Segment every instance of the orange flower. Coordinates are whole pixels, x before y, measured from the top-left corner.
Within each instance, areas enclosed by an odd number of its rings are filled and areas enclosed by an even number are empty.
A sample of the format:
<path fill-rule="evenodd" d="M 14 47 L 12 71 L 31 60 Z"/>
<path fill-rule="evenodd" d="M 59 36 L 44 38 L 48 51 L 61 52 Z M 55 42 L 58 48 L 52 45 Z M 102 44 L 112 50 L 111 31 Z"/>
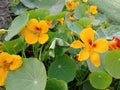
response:
<path fill-rule="evenodd" d="M 92 14 L 97 14 L 98 13 L 97 6 L 93 5 L 91 7 L 90 5 L 89 12 Z"/>
<path fill-rule="evenodd" d="M 112 50 L 116 49 L 120 49 L 120 39 L 116 37 L 113 37 L 112 41 L 109 43 L 109 49 Z"/>
<path fill-rule="evenodd" d="M 88 59 L 90 57 L 91 62 L 95 67 L 99 67 L 100 65 L 100 58 L 99 53 L 103 53 L 108 50 L 108 41 L 107 40 L 102 38 L 98 39 L 95 41 L 94 42 L 94 37 L 95 33 L 93 29 L 92 28 L 88 28 L 84 29 L 82 32 L 81 30 L 80 37 L 82 41 L 82 42 L 78 40 L 76 40 L 70 45 L 71 47 L 76 49 L 79 48 L 83 48 L 83 51 L 82 49 L 78 55 L 78 60 L 80 61 L 84 61 Z"/>
<path fill-rule="evenodd" d="M 73 1 L 75 0 L 71 0 L 65 3 L 67 10 L 74 10 L 76 6 L 77 6 L 81 3 L 77 2 Z"/>
<path fill-rule="evenodd" d="M 29 20 L 29 21 L 26 28 L 22 31 L 22 35 L 25 39 L 28 44 L 35 44 L 37 41 L 41 44 L 45 44 L 43 43 L 47 42 L 48 38 L 48 35 L 46 34 L 48 31 L 49 27 L 45 20 L 42 20 L 38 22 L 38 20 L 36 19 L 33 19 Z"/>
<path fill-rule="evenodd" d="M 19 68 L 22 64 L 23 62 L 20 56 L 16 55 L 11 55 L 5 52 L 1 52 L 3 53 L 0 53 L 0 86 L 4 86 L 5 80 L 7 76 L 9 70 L 15 70 Z"/>

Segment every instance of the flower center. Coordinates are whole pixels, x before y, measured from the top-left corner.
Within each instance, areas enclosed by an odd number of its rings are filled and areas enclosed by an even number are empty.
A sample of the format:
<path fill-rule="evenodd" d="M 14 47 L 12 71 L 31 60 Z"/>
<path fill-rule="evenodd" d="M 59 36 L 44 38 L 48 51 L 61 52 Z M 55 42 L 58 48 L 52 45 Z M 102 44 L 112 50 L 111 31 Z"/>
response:
<path fill-rule="evenodd" d="M 10 65 L 14 64 L 13 63 L 13 62 L 8 63 L 6 60 L 4 61 L 3 62 L 3 69 L 5 70 L 9 70 Z"/>
<path fill-rule="evenodd" d="M 93 44 L 92 47 L 94 48 L 98 45 L 95 44 Z"/>
<path fill-rule="evenodd" d="M 42 29 L 38 27 L 36 27 L 34 28 L 38 31 L 41 31 Z"/>
<path fill-rule="evenodd" d="M 89 45 L 92 45 L 92 40 L 89 39 L 88 41 Z"/>
<path fill-rule="evenodd" d="M 6 59 L 4 62 L 3 60 L 3 66 L 4 70 L 9 70 L 10 65 L 11 64 L 7 63 Z"/>

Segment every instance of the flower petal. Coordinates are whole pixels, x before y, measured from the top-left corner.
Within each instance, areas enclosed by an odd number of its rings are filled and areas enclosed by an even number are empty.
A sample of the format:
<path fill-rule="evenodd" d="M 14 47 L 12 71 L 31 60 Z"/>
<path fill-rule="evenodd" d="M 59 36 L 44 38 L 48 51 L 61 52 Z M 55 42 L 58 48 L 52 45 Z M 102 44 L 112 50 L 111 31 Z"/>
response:
<path fill-rule="evenodd" d="M 35 44 L 38 40 L 38 35 L 33 33 L 32 31 L 28 30 L 24 32 L 24 36 L 27 43 L 30 44 Z"/>
<path fill-rule="evenodd" d="M 41 33 L 47 33 L 49 28 L 49 27 L 46 21 L 45 20 L 41 20 L 39 23 L 39 27 L 41 28 Z"/>
<path fill-rule="evenodd" d="M 81 41 L 77 40 L 73 41 L 75 42 L 71 42 L 73 43 L 69 46 L 76 49 L 81 48 L 83 47 L 83 43 Z"/>
<path fill-rule="evenodd" d="M 22 64 L 23 63 L 22 58 L 18 55 L 11 55 L 12 59 L 12 61 L 11 61 L 9 69 L 11 70 L 15 70 L 19 68 Z"/>
<path fill-rule="evenodd" d="M 27 35 L 28 28 L 24 28 L 21 33 L 21 35 L 25 38 L 26 33 Z"/>
<path fill-rule="evenodd" d="M 37 19 L 30 19 L 28 23 L 27 28 L 29 28 L 29 30 L 36 30 L 36 27 L 40 26 L 39 25 L 39 23 Z"/>
<path fill-rule="evenodd" d="M 41 34 L 38 40 L 40 44 L 45 44 L 43 43 L 47 42 L 48 38 L 49 38 L 47 34 Z"/>
<path fill-rule="evenodd" d="M 88 45 L 88 44 L 91 45 L 94 39 L 94 30 L 91 28 L 85 28 L 87 29 L 83 29 L 80 34 L 80 37 L 83 42 Z"/>
<path fill-rule="evenodd" d="M 109 46 L 109 44 L 107 40 L 105 39 L 101 39 L 103 38 L 99 39 L 98 39 L 94 42 L 92 48 L 93 46 L 93 51 L 100 52 L 98 53 L 103 53 L 108 50 Z"/>
<path fill-rule="evenodd" d="M 5 82 L 8 72 L 7 70 L 1 69 L 0 70 L 0 86 L 4 86 Z"/>
<path fill-rule="evenodd" d="M 80 61 L 84 61 L 88 59 L 89 57 L 89 51 L 87 49 L 83 49 L 83 51 L 82 49 L 78 55 L 78 60 Z"/>
<path fill-rule="evenodd" d="M 0 68 L 5 68 L 6 70 L 6 67 L 4 67 L 4 62 L 9 63 L 12 61 L 11 55 L 7 54 L 9 53 L 3 52 L 1 53 L 0 54 Z"/>
<path fill-rule="evenodd" d="M 92 64 L 96 67 L 99 67 L 100 65 L 100 57 L 98 53 L 94 52 L 93 51 L 90 55 L 90 60 Z"/>

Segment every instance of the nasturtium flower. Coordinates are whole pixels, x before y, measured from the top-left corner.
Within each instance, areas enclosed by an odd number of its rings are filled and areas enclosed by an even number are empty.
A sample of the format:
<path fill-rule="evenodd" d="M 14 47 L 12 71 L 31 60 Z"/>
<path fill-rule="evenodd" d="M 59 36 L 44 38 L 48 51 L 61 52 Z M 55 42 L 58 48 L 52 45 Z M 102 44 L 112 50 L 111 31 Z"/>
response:
<path fill-rule="evenodd" d="M 15 70 L 19 68 L 22 64 L 23 63 L 22 58 L 18 55 L 11 55 L 5 52 L 1 52 L 3 53 L 0 53 L 0 86 L 4 86 L 5 80 L 9 71 L 11 70 Z"/>
<path fill-rule="evenodd" d="M 88 0 L 81 0 L 86 3 Z"/>
<path fill-rule="evenodd" d="M 73 42 L 70 46 L 73 48 L 77 49 L 79 48 L 83 48 L 78 55 L 78 60 L 80 61 L 84 61 L 88 59 L 90 56 L 90 60 L 92 64 L 96 67 L 99 67 L 100 65 L 100 58 L 99 53 L 103 53 L 108 50 L 108 41 L 106 39 L 102 38 L 100 38 L 95 41 L 94 42 L 95 31 L 91 28 L 85 28 L 85 29 L 81 31 L 80 36 L 81 41 L 79 40 L 77 40 L 73 41 Z"/>
<path fill-rule="evenodd" d="M 49 26 L 45 20 L 38 21 L 37 19 L 30 19 L 28 22 L 27 26 L 25 28 L 22 32 L 22 35 L 25 39 L 28 44 L 35 44 L 36 42 L 40 42 L 38 43 L 43 44 L 47 42 L 49 37 L 48 38 L 48 34 L 45 34 L 48 32 L 49 28 Z"/>
<path fill-rule="evenodd" d="M 97 6 L 93 5 L 91 5 L 89 9 L 89 12 L 92 14 L 97 14 L 98 13 Z"/>
<path fill-rule="evenodd" d="M 65 3 L 67 10 L 70 10 L 68 11 L 73 10 L 74 10 L 76 6 L 77 6 L 81 3 L 77 2 L 73 1 L 75 0 L 71 0 Z"/>

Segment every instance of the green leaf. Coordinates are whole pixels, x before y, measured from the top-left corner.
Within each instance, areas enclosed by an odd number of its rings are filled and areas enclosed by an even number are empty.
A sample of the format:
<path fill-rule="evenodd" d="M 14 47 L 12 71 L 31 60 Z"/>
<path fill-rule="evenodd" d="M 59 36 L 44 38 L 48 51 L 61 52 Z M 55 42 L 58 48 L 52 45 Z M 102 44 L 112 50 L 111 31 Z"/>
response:
<path fill-rule="evenodd" d="M 79 53 L 81 49 L 82 48 L 78 49 L 75 49 L 70 47 L 68 50 L 68 51 L 70 54 L 74 54 L 74 55 Z"/>
<path fill-rule="evenodd" d="M 67 83 L 66 82 L 62 80 L 58 80 L 54 78 L 50 79 L 49 78 L 47 82 L 46 89 L 44 90 L 68 90 Z"/>
<path fill-rule="evenodd" d="M 11 7 L 11 11 L 16 15 L 20 15 L 21 14 L 27 10 L 29 9 L 27 8 L 20 3 L 20 4 L 15 5 Z"/>
<path fill-rule="evenodd" d="M 4 90 L 1 88 L 0 86 L 0 90 Z"/>
<path fill-rule="evenodd" d="M 84 28 L 89 25 L 93 23 L 92 22 L 93 20 L 89 18 L 84 18 L 86 17 L 82 18 L 78 21 L 74 23 L 79 24 L 77 25 L 82 26 Z"/>
<path fill-rule="evenodd" d="M 117 90 L 120 90 L 120 80 L 117 87 Z"/>
<path fill-rule="evenodd" d="M 88 6 L 86 4 L 82 4 L 80 5 L 75 8 L 75 12 L 74 17 L 78 18 L 79 19 L 85 16 L 87 9 L 88 11 Z"/>
<path fill-rule="evenodd" d="M 21 37 L 19 38 L 11 41 L 7 41 L 3 42 L 1 47 L 0 48 L 2 50 L 11 54 L 17 54 L 22 48 L 25 44 L 24 39 Z"/>
<path fill-rule="evenodd" d="M 99 28 L 97 32 L 99 37 L 105 38 L 108 39 L 112 39 L 114 36 L 119 37 L 120 37 L 120 26 L 116 25 L 113 25 L 109 26 L 109 27 L 105 29 Z"/>
<path fill-rule="evenodd" d="M 65 21 L 69 29 L 74 32 L 78 34 L 80 33 L 80 32 L 83 28 L 83 27 L 75 22 L 70 21 L 67 17 L 66 15 L 65 20 Z"/>
<path fill-rule="evenodd" d="M 104 67 L 107 72 L 113 77 L 118 79 L 119 77 L 120 79 L 120 50 L 112 50 L 114 51 L 110 51 L 105 57 L 104 62 Z"/>
<path fill-rule="evenodd" d="M 120 6 L 120 0 L 89 0 L 90 4 L 92 4 L 97 5 L 97 6 L 101 12 L 103 12 L 106 16 L 108 18 L 114 22 L 120 24 L 120 10 L 119 12 Z"/>
<path fill-rule="evenodd" d="M 97 19 L 93 19 L 92 25 L 95 26 L 96 26 L 100 25 L 101 21 Z"/>
<path fill-rule="evenodd" d="M 7 90 L 45 90 L 45 88 L 47 80 L 46 71 L 43 63 L 34 58 L 27 58 L 29 59 L 24 59 L 24 62 L 22 67 L 15 71 L 10 71 L 8 75 L 6 80 L 6 84 L 5 85 Z"/>
<path fill-rule="evenodd" d="M 20 33 L 20 32 L 25 26 L 29 18 L 29 15 L 23 14 L 19 16 L 14 19 L 11 25 L 8 29 L 9 30 L 10 30 L 6 36 L 5 39 L 7 42 L 9 40 L 13 37 L 19 33 Z"/>
<path fill-rule="evenodd" d="M 90 82 L 93 87 L 97 89 L 104 89 L 108 87 L 110 86 L 108 85 L 110 85 L 112 81 L 112 77 L 108 74 L 105 72 L 99 71 L 95 71 L 97 72 L 92 72 L 89 77 Z"/>
<path fill-rule="evenodd" d="M 49 68 L 48 73 L 48 77 L 53 78 L 55 78 L 66 81 L 67 82 L 69 82 L 73 80 L 75 76 L 76 69 L 76 65 L 74 61 L 66 55 L 61 56 L 57 57 L 56 57 L 54 62 L 53 62 Z"/>
<path fill-rule="evenodd" d="M 37 3 L 40 3 L 39 0 L 20 0 L 26 7 L 30 8 L 34 8 L 38 7 Z"/>
<path fill-rule="evenodd" d="M 46 19 L 51 20 L 56 20 L 65 16 L 66 15 L 66 11 L 62 11 L 64 12 L 61 12 L 55 15 L 47 16 Z"/>
<path fill-rule="evenodd" d="M 95 15 L 95 19 L 100 20 L 101 23 L 106 22 L 107 19 L 105 15 L 103 14 L 97 13 L 99 14 Z"/>
<path fill-rule="evenodd" d="M 29 8 L 45 8 L 50 10 L 51 14 L 56 14 L 62 11 L 62 10 L 64 6 L 65 0 L 21 0 L 22 3 Z"/>
<path fill-rule="evenodd" d="M 59 56 L 63 56 L 61 55 L 65 54 L 65 52 L 66 52 L 68 48 L 67 47 L 59 46 L 56 45 L 56 47 L 54 51 L 55 51 L 55 55 L 56 57 Z"/>
<path fill-rule="evenodd" d="M 84 80 L 88 80 L 86 79 L 89 73 L 88 67 L 86 63 L 87 62 L 79 62 L 78 64 L 77 62 L 77 67 L 76 74 L 77 72 L 76 77 L 76 78 L 78 85 L 79 85 L 83 84 Z"/>
<path fill-rule="evenodd" d="M 85 82 L 87 83 L 83 84 L 83 90 L 99 90 L 94 88 L 93 88 L 89 82 Z"/>
<path fill-rule="evenodd" d="M 29 19 L 33 18 L 37 18 L 39 20 L 46 19 L 44 18 L 50 14 L 50 11 L 46 9 L 34 9 L 36 10 L 32 10 L 25 12 L 25 14 L 29 14 Z"/>

